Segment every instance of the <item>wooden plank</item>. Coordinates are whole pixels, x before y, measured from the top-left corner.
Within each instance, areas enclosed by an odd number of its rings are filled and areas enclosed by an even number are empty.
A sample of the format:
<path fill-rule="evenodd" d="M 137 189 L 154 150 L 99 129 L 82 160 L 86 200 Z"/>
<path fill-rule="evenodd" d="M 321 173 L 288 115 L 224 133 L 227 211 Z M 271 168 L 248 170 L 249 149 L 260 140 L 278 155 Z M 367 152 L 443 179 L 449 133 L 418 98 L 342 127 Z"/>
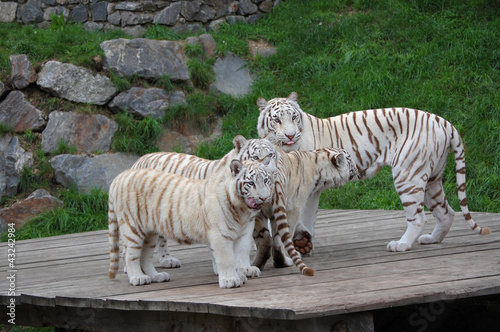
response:
<path fill-rule="evenodd" d="M 251 279 L 242 288 L 225 290 L 218 289 L 217 277 L 213 275 L 210 257 L 205 246 L 170 245 L 173 255 L 182 260 L 181 269 L 159 269 L 171 273 L 171 282 L 137 287 L 129 285 L 126 276 L 120 271 L 113 282 L 106 277 L 109 261 L 107 230 L 52 238 L 18 241 L 19 252 L 16 258 L 19 267 L 17 286 L 22 295 L 18 299 L 27 305 L 53 307 L 97 308 L 104 310 L 172 311 L 240 317 L 259 317 L 263 319 L 309 319 L 429 301 L 499 293 L 500 281 L 498 254 L 500 247 L 500 214 L 473 213 L 473 219 L 482 226 L 489 226 L 494 232 L 487 236 L 476 236 L 466 225 L 458 213 L 452 229 L 442 244 L 429 246 L 414 245 L 413 250 L 402 253 L 389 253 L 384 249 L 388 241 L 399 238 L 406 228 L 403 211 L 319 210 L 314 254 L 310 257 L 304 257 L 304 261 L 318 272 L 312 278 L 299 275 L 295 267 L 274 269 L 269 261 L 260 278 Z M 434 225 L 431 215 L 425 231 L 431 231 Z M 0 286 L 4 290 L 8 281 L 0 279 Z M 8 298 L 2 294 L 0 300 L 3 304 Z M 0 248 L 7 248 L 3 243 Z"/>

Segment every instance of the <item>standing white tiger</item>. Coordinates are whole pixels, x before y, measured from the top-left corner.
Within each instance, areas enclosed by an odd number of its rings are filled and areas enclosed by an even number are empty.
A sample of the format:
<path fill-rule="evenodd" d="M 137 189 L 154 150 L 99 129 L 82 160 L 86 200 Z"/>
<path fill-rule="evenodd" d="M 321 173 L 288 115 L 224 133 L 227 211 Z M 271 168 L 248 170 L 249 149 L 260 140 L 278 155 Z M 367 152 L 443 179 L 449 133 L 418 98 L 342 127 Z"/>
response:
<path fill-rule="evenodd" d="M 326 148 L 313 151 L 293 151 L 287 154 L 278 148 L 278 173 L 275 186 L 274 202 L 273 206 L 264 206 L 261 213 L 256 217 L 256 232 L 260 233 L 265 231 L 267 224 L 267 219 L 271 220 L 271 226 L 274 240 L 272 244 L 274 265 L 276 267 L 292 266 L 294 256 L 288 252 L 291 258 L 287 258 L 287 252 L 281 244 L 290 239 L 279 235 L 277 230 L 284 227 L 294 229 L 304 211 L 306 201 L 312 195 L 320 194 L 325 189 L 342 186 L 348 182 L 359 178 L 359 173 L 349 154 L 344 149 Z M 262 243 L 256 241 L 258 249 L 254 265 L 262 269 L 269 257 L 269 247 L 271 243 Z"/>
<path fill-rule="evenodd" d="M 234 158 L 243 161 L 247 160 L 262 161 L 268 155 L 271 159 L 268 167 L 270 171 L 277 171 L 278 156 L 276 149 L 272 143 L 265 139 L 247 139 L 240 135 L 236 135 L 233 140 L 233 149 L 222 158 L 218 160 L 207 160 L 193 155 L 171 152 L 163 152 L 151 153 L 143 156 L 136 161 L 131 169 L 150 168 L 184 176 L 193 179 L 205 179 L 209 177 L 223 169 L 227 169 L 230 163 Z M 247 240 L 248 245 L 240 251 L 237 260 L 238 268 L 248 277 L 258 277 L 261 270 L 251 268 L 250 259 L 251 244 L 252 242 L 251 234 Z M 179 260 L 171 255 L 165 238 L 160 235 L 156 248 L 158 257 L 162 266 L 171 268 L 180 267 L 181 264 Z M 272 241 L 268 233 L 259 240 L 267 243 Z M 217 273 L 215 263 L 213 272 Z"/>
<path fill-rule="evenodd" d="M 262 96 L 256 101 L 260 111 L 258 122 L 258 133 L 262 137 L 272 134 L 282 143 L 284 151 L 301 150 L 310 150 L 326 147 L 337 147 L 347 150 L 356 164 L 362 178 L 370 177 L 385 165 L 391 166 L 395 186 L 404 208 L 407 221 L 407 230 L 399 241 L 390 241 L 387 246 L 388 251 L 402 251 L 409 250 L 417 239 L 422 244 L 440 243 L 448 232 L 452 224 L 454 212 L 448 203 L 443 189 L 442 178 L 450 145 L 455 156 L 458 193 L 461 208 L 464 218 L 475 232 L 482 235 L 491 233 L 488 227 L 481 228 L 473 221 L 468 209 L 465 191 L 465 164 L 464 147 L 460 135 L 452 124 L 439 116 L 415 109 L 403 108 L 378 109 L 353 112 L 325 119 L 317 118 L 303 111 L 297 103 L 297 94 L 293 92 L 286 98 L 275 98 L 267 102 Z M 305 242 L 310 241 L 314 235 L 314 227 L 320 194 L 311 196 L 308 201 L 306 210 L 301 217 L 301 222 L 296 229 L 295 245 L 301 248 L 301 253 L 309 253 L 309 247 Z M 424 203 L 432 213 L 437 223 L 432 234 L 421 235 L 423 228 L 427 221 L 424 211 Z"/>
<path fill-rule="evenodd" d="M 269 156 L 262 162 L 232 160 L 227 170 L 223 169 L 206 180 L 195 180 L 153 169 L 127 170 L 118 175 L 111 184 L 109 192 L 109 225 L 110 259 L 109 278 L 114 279 L 118 270 L 119 256 L 119 239 L 123 241 L 125 262 L 130 284 L 137 285 L 167 281 L 171 278 L 166 272 L 158 273 L 152 262 L 153 251 L 159 234 L 175 239 L 180 243 L 204 243 L 210 246 L 216 261 L 219 277 L 219 287 L 224 288 L 238 287 L 247 280 L 245 276 L 237 272 L 234 252 L 244 232 L 252 232 L 254 219 L 264 203 L 271 200 L 274 187 L 274 174 L 266 168 L 271 160 Z"/>

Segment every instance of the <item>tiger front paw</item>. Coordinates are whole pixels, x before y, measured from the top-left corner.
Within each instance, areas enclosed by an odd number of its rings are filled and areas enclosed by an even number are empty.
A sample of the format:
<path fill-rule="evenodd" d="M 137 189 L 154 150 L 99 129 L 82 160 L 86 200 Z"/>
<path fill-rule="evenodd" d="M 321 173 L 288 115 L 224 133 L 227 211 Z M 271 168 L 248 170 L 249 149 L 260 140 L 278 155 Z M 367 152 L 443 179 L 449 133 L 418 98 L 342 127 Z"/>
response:
<path fill-rule="evenodd" d="M 241 267 L 237 269 L 238 274 L 244 275 L 245 276 L 249 278 L 259 277 L 261 272 L 260 269 L 254 266 L 249 266 L 247 267 Z"/>
<path fill-rule="evenodd" d="M 129 277 L 129 280 L 130 284 L 134 286 L 147 285 L 151 283 L 151 277 L 150 277 L 147 275 L 139 275 L 141 276 Z"/>
<path fill-rule="evenodd" d="M 387 244 L 387 250 L 391 252 L 403 252 L 411 249 L 412 245 L 405 242 L 397 241 L 392 241 Z"/>
<path fill-rule="evenodd" d="M 235 273 L 234 275 L 226 276 L 228 277 L 223 277 L 219 276 L 219 287 L 222 288 L 234 288 L 242 286 L 246 281 L 246 277 L 244 275 Z"/>
<path fill-rule="evenodd" d="M 301 255 L 307 255 L 311 253 L 313 248 L 312 240 L 311 242 L 312 237 L 309 232 L 299 232 L 294 235 L 294 240 L 293 240 L 295 248 Z"/>
<path fill-rule="evenodd" d="M 170 280 L 170 276 L 168 273 L 164 272 L 161 272 L 151 277 L 151 282 L 155 282 L 156 283 L 161 282 L 165 282 Z"/>
<path fill-rule="evenodd" d="M 181 263 L 177 258 L 170 256 L 165 256 L 160 258 L 160 262 L 162 267 L 169 268 L 177 268 L 181 267 Z"/>

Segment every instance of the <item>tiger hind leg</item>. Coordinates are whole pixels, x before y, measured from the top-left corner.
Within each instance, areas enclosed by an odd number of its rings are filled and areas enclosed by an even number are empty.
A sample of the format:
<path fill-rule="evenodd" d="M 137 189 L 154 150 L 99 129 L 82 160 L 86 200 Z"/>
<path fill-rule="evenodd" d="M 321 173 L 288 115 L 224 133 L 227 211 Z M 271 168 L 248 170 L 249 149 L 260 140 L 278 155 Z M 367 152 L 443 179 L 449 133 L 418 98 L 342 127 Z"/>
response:
<path fill-rule="evenodd" d="M 418 239 L 419 244 L 432 244 L 441 243 L 445 236 L 446 236 L 452 225 L 454 216 L 454 212 L 450 205 L 449 205 L 444 192 L 441 180 L 440 180 L 428 185 L 425 195 L 425 203 L 427 207 L 431 212 L 436 221 L 436 226 L 431 234 L 423 234 Z"/>
<path fill-rule="evenodd" d="M 151 278 L 151 282 L 164 282 L 170 280 L 170 275 L 165 272 L 158 272 L 155 268 L 153 264 L 153 255 L 156 244 L 158 239 L 158 235 L 154 234 L 149 235 L 144 239 L 143 249 L 141 254 L 140 263 L 142 271 Z"/>
<path fill-rule="evenodd" d="M 150 284 L 152 279 L 148 275 L 144 274 L 141 268 L 141 257 L 144 243 L 144 239 L 140 238 L 140 237 L 127 234 L 124 234 L 123 238 L 125 244 L 124 249 L 126 246 L 126 251 L 124 255 L 127 272 L 130 284 L 134 285 L 134 286 Z"/>
<path fill-rule="evenodd" d="M 158 239 L 156 246 L 156 250 L 161 266 L 167 268 L 177 268 L 181 267 L 181 262 L 176 258 L 171 255 L 168 246 L 166 238 L 162 236 L 159 236 Z"/>
<path fill-rule="evenodd" d="M 407 228 L 400 240 L 388 242 L 387 250 L 393 252 L 401 252 L 410 250 L 413 244 L 421 234 L 427 221 L 424 211 L 424 193 L 425 183 L 420 184 L 420 186 L 416 185 L 408 185 L 406 182 L 400 189 L 396 183 L 395 183 L 397 191 L 404 193 L 399 195 L 404 209 L 407 222 Z"/>
<path fill-rule="evenodd" d="M 311 194 L 306 201 L 300 217 L 295 229 L 293 240 L 294 246 L 297 252 L 298 252 L 302 255 L 311 255 L 313 248 L 313 240 L 315 229 L 315 221 L 316 223 L 318 209 L 321 192 L 317 192 Z"/>
<path fill-rule="evenodd" d="M 266 263 L 271 256 L 271 249 L 273 242 L 272 238 L 267 227 L 267 218 L 260 214 L 256 217 L 253 235 L 256 247 L 256 253 L 252 265 L 258 267 L 262 271 Z"/>

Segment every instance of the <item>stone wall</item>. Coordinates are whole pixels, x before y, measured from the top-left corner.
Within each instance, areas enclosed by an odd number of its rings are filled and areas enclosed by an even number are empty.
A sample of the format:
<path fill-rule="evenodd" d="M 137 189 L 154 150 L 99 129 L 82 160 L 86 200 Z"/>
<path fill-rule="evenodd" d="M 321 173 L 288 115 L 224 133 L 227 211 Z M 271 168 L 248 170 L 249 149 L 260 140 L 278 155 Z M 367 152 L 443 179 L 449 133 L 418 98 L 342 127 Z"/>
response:
<path fill-rule="evenodd" d="M 177 32 L 192 31 L 213 30 L 220 24 L 237 22 L 242 21 L 252 23 L 258 20 L 264 13 L 268 13 L 278 4 L 280 0 L 241 0 L 237 1 L 225 0 L 187 0 L 183 1 L 175 0 L 131 0 L 127 1 L 117 0 L 5 0 L 0 2 L 0 22 L 17 22 L 25 24 L 36 24 L 42 27 L 49 26 L 52 13 L 58 15 L 62 14 L 64 18 L 84 24 L 87 29 L 98 29 L 121 28 L 127 30 L 148 27 L 155 24 L 173 27 Z"/>

